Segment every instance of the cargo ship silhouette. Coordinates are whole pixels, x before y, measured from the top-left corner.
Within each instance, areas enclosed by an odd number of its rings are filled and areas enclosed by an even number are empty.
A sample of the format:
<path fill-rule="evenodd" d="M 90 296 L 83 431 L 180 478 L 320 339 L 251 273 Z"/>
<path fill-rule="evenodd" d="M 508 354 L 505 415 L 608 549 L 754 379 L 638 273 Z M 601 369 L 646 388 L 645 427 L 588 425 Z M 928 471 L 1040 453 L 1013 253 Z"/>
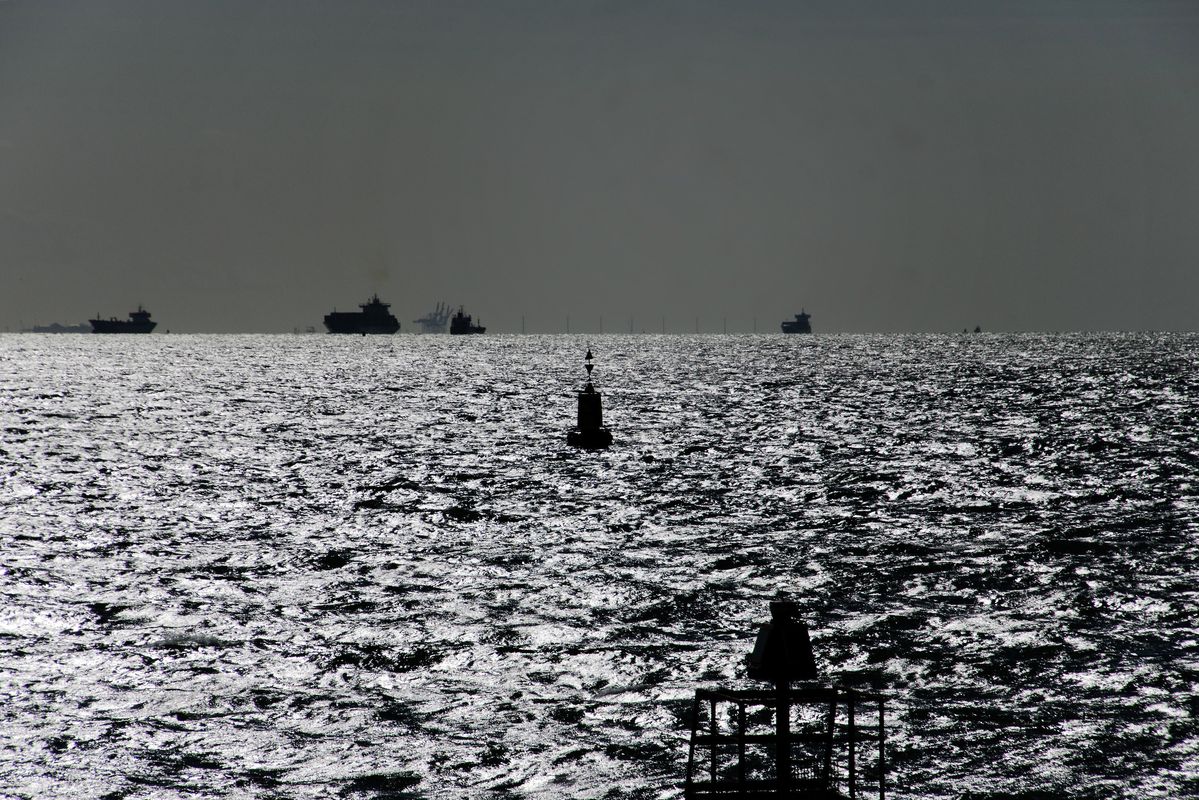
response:
<path fill-rule="evenodd" d="M 450 333 L 454 335 L 475 334 L 483 334 L 486 329 L 483 325 L 473 324 L 471 315 L 466 315 L 461 305 L 458 311 L 450 321 Z"/>
<path fill-rule="evenodd" d="M 329 333 L 354 334 L 394 334 L 401 328 L 397 318 L 389 312 L 390 304 L 382 302 L 375 293 L 366 303 L 360 304 L 361 312 L 331 312 L 324 317 L 324 323 Z"/>
<path fill-rule="evenodd" d="M 140 305 L 136 311 L 130 312 L 128 320 L 121 320 L 115 317 L 107 319 L 89 319 L 93 333 L 134 333 L 149 334 L 158 324 L 150 319 L 151 314 Z"/>
<path fill-rule="evenodd" d="M 785 334 L 791 334 L 804 333 L 809 334 L 812 332 L 809 320 L 811 316 L 801 309 L 801 313 L 796 315 L 793 321 L 788 320 L 781 323 L 782 332 Z"/>

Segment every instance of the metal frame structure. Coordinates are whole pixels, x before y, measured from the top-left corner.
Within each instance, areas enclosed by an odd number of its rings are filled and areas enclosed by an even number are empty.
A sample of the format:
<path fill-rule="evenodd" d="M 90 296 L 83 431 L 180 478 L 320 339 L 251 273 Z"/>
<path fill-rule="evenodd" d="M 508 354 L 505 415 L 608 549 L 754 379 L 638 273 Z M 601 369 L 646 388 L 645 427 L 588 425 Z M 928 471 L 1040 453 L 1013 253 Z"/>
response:
<path fill-rule="evenodd" d="M 881 693 L 821 684 L 780 682 L 771 690 L 697 690 L 692 709 L 690 746 L 684 793 L 686 800 L 755 800 L 759 798 L 784 798 L 816 800 L 874 795 L 869 767 L 877 766 L 877 799 L 885 800 L 885 698 Z M 877 726 L 861 726 L 859 716 L 877 714 Z M 863 747 L 876 756 L 861 765 L 857 756 Z"/>

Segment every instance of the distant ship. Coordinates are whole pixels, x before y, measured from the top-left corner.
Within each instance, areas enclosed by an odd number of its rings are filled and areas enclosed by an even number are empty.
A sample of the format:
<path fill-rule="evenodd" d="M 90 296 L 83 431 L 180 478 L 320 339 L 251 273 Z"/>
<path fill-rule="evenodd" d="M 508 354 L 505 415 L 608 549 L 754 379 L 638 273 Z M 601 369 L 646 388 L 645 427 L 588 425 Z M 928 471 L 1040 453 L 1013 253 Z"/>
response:
<path fill-rule="evenodd" d="M 390 304 L 384 303 L 375 294 L 368 302 L 360 305 L 361 312 L 333 312 L 324 316 L 324 324 L 330 333 L 355 334 L 395 334 L 400 328 L 400 324 L 396 317 L 388 311 Z"/>
<path fill-rule="evenodd" d="M 483 334 L 486 330 L 484 326 L 473 324 L 471 315 L 466 315 L 460 305 L 458 312 L 455 314 L 450 323 L 450 332 L 452 335 L 475 334 Z"/>
<path fill-rule="evenodd" d="M 66 325 L 55 322 L 48 325 L 34 325 L 29 332 L 40 333 L 88 333 L 92 332 L 92 326 L 88 324 Z"/>
<path fill-rule="evenodd" d="M 93 333 L 132 333 L 149 334 L 158 324 L 150 319 L 151 314 L 139 305 L 137 311 L 130 312 L 128 320 L 122 320 L 112 317 L 106 320 L 100 319 L 89 319 Z"/>
<path fill-rule="evenodd" d="M 421 333 L 430 334 L 445 334 L 449 317 L 449 311 L 446 302 L 437 303 L 435 310 L 412 322 L 421 326 Z"/>
<path fill-rule="evenodd" d="M 812 332 L 810 324 L 810 316 L 801 308 L 801 313 L 795 315 L 794 321 L 782 321 L 781 326 L 783 334 L 791 334 L 804 333 L 809 334 Z"/>

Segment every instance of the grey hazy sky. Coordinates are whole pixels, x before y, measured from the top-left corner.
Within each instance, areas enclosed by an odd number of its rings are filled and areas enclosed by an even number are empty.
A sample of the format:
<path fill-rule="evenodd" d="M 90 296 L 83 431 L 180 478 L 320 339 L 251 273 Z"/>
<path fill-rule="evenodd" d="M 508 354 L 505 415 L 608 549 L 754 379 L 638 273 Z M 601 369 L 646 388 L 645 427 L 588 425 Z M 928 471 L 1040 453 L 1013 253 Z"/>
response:
<path fill-rule="evenodd" d="M 405 325 L 439 299 L 464 304 L 497 330 L 558 330 L 569 313 L 573 327 L 635 328 L 690 330 L 698 314 L 705 329 L 771 328 L 804 305 L 818 330 L 1034 330 L 1199 329 L 1199 2 L 699 2 L 439 0 L 428 2 L 133 0 L 0 0 L 0 327 L 124 313 L 141 301 L 174 331 L 270 331 L 309 325 L 378 291 Z"/>

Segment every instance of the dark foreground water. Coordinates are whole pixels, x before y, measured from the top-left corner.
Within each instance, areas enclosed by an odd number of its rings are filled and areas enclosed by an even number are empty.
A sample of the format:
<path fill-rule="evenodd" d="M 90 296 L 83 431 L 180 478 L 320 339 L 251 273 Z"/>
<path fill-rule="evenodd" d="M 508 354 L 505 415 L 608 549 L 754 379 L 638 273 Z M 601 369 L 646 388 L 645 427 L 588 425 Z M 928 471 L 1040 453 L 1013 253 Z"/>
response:
<path fill-rule="evenodd" d="M 891 693 L 892 788 L 899 797 L 1175 797 L 1199 794 L 1199 336 L 583 336 L 579 337 L 71 336 L 5 335 L 0 348 L 0 797 L 679 798 L 686 755 L 686 704 L 696 686 L 747 687 L 742 662 L 771 599 L 784 592 L 802 604 L 825 676 L 879 676 Z M 569 451 L 563 444 L 587 342 L 599 355 L 597 377 L 618 444 L 604 455 Z"/>

